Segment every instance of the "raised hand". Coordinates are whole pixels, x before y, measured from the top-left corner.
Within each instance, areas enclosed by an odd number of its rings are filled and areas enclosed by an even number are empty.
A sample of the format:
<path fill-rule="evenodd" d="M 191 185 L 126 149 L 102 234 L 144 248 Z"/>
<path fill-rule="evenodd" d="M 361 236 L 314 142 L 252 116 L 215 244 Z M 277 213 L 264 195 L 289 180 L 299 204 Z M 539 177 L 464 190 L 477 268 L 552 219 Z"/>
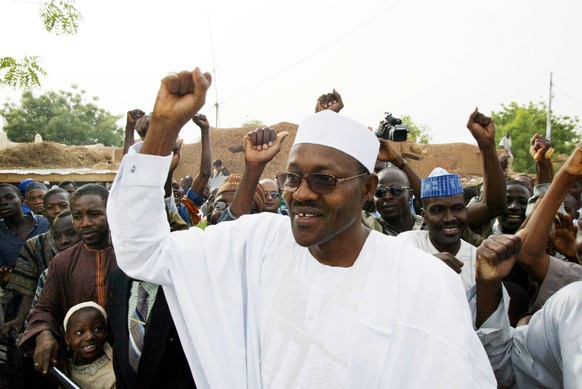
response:
<path fill-rule="evenodd" d="M 167 156 L 174 147 L 180 130 L 199 110 L 204 105 L 207 90 L 211 83 L 211 77 L 209 73 L 202 73 L 198 67 L 193 72 L 183 71 L 179 73 L 171 73 L 162 80 L 150 120 L 147 136 L 141 149 L 141 153 L 154 155 Z"/>
<path fill-rule="evenodd" d="M 521 250 L 522 238 L 517 235 L 492 235 L 485 239 L 477 250 L 476 280 L 483 283 L 490 284 L 500 283 L 502 279 L 508 275 L 516 262 L 516 257 Z"/>
<path fill-rule="evenodd" d="M 334 92 L 321 95 L 316 102 L 316 106 L 315 111 L 316 113 L 327 109 L 331 110 L 337 113 L 339 113 L 344 106 L 341 96 L 334 88 L 333 91 Z"/>
<path fill-rule="evenodd" d="M 379 137 L 380 146 L 378 154 L 377 159 L 383 162 L 391 162 L 397 159 L 400 155 L 392 146 L 388 140 Z"/>
<path fill-rule="evenodd" d="M 127 112 L 127 125 L 134 125 L 134 127 L 137 120 L 145 115 L 145 112 L 139 109 L 135 109 Z"/>
<path fill-rule="evenodd" d="M 554 221 L 554 230 L 550 234 L 550 240 L 552 244 L 556 249 L 556 250 L 569 259 L 576 259 L 576 254 L 575 243 L 578 228 L 573 223 L 569 215 L 558 212 Z"/>
<path fill-rule="evenodd" d="M 277 134 L 275 130 L 267 127 L 263 128 L 259 128 L 251 132 L 247 133 L 244 139 L 244 150 L 246 163 L 256 163 L 265 164 L 274 158 L 280 151 L 282 142 L 290 134 L 286 131 Z"/>
<path fill-rule="evenodd" d="M 192 121 L 202 130 L 208 130 L 209 128 L 209 124 L 208 120 L 206 116 L 198 113 L 192 118 Z"/>
<path fill-rule="evenodd" d="M 495 147 L 494 141 L 495 135 L 495 126 L 492 119 L 490 117 L 486 116 L 478 111 L 476 107 L 472 114 L 471 114 L 467 123 L 467 127 L 470 131 L 480 147 L 489 146 Z"/>
<path fill-rule="evenodd" d="M 551 156 L 550 152 L 553 152 L 552 146 L 552 142 L 546 138 L 536 133 L 530 140 L 530 154 L 534 161 L 540 161 Z"/>

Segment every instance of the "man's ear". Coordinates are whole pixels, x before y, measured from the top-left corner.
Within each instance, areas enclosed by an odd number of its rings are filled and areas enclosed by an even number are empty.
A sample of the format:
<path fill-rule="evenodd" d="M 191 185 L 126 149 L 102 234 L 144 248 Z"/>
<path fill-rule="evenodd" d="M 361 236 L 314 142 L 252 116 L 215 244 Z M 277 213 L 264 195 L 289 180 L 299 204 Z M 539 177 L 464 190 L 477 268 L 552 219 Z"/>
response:
<path fill-rule="evenodd" d="M 365 176 L 364 181 L 363 203 L 364 202 L 365 202 L 373 199 L 378 185 L 378 176 L 374 173 L 370 173 L 369 175 Z"/>

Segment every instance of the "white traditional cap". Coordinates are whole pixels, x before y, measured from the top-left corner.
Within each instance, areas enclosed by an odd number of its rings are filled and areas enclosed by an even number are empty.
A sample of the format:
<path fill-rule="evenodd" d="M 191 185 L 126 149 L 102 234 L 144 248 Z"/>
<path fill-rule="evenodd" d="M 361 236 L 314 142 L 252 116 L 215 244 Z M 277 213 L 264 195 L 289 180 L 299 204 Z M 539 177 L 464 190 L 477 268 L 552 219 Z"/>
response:
<path fill-rule="evenodd" d="M 364 125 L 354 120 L 329 110 L 325 110 L 309 116 L 303 120 L 299 126 L 293 146 L 306 143 L 315 144 L 331 147 L 343 152 L 354 158 L 367 168 L 369 172 L 373 172 L 379 149 L 379 142 L 376 136 Z"/>
<path fill-rule="evenodd" d="M 70 318 L 73 314 L 81 309 L 86 308 L 92 308 L 96 309 L 102 314 L 106 321 L 107 323 L 107 316 L 106 312 L 104 308 L 98 304 L 92 301 L 88 301 L 86 302 L 80 303 L 70 308 L 67 313 L 64 320 L 64 326 L 65 332 L 67 329 L 67 325 Z"/>
<path fill-rule="evenodd" d="M 451 174 L 443 168 L 437 167 L 430 173 L 429 177 L 422 179 L 421 184 L 421 199 L 432 197 L 447 197 L 462 193 L 464 193 L 460 179 L 457 174 Z"/>

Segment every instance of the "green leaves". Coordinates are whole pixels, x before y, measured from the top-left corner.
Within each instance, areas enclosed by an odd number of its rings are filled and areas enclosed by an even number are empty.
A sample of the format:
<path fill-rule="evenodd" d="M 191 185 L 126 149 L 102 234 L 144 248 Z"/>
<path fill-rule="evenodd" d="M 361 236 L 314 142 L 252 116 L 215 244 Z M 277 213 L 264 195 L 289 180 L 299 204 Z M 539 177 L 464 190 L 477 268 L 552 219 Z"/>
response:
<path fill-rule="evenodd" d="M 40 15 L 43 21 L 46 30 L 57 35 L 76 35 L 79 23 L 82 19 L 80 12 L 74 7 L 74 0 L 52 0 L 43 4 L 40 9 Z"/>
<path fill-rule="evenodd" d="M 0 58 L 0 85 L 4 85 L 13 87 L 30 88 L 40 86 L 39 76 L 45 76 L 46 74 L 45 70 L 38 64 L 39 58 L 38 56 L 26 56 L 21 61 L 17 61 L 15 58 L 9 57 Z"/>
<path fill-rule="evenodd" d="M 515 102 L 506 105 L 502 104 L 500 111 L 491 114 L 496 126 L 496 144 L 509 130 L 512 143 L 512 152 L 514 156 L 513 171 L 535 173 L 535 163 L 529 154 L 530 140 L 536 133 L 545 136 L 546 132 L 547 106 L 542 102 L 520 105 Z M 554 115 L 552 119 L 552 141 L 556 150 L 556 155 L 561 154 L 569 155 L 580 140 L 579 121 L 577 117 L 562 116 Z"/>
<path fill-rule="evenodd" d="M 121 146 L 123 142 L 123 131 L 116 123 L 120 118 L 99 107 L 95 103 L 95 98 L 88 98 L 85 91 L 72 86 L 70 91 L 48 92 L 37 97 L 29 90 L 24 91 L 21 98 L 20 104 L 6 103 L 0 111 L 6 122 L 4 129 L 9 139 L 15 142 L 32 142 L 36 133 L 40 133 L 44 141 L 52 141 L 69 145 L 88 145 L 101 143 L 107 146 Z"/>
<path fill-rule="evenodd" d="M 403 123 L 408 125 L 409 129 L 409 139 L 414 140 L 418 144 L 427 144 L 431 141 L 431 137 L 429 132 L 431 128 L 426 125 L 414 123 L 412 119 L 409 115 L 402 115 L 400 117 Z"/>
<path fill-rule="evenodd" d="M 46 76 L 46 71 L 38 64 L 39 60 L 39 56 L 26 56 L 20 61 L 12 57 L 8 56 L 0 58 L 0 86 L 4 86 L 17 87 L 27 89 L 40 86 L 40 76 Z M 46 30 L 57 35 L 72 35 L 76 34 L 82 17 L 80 13 L 76 8 L 74 4 L 74 0 L 50 0 L 40 6 L 40 15 L 42 19 Z"/>

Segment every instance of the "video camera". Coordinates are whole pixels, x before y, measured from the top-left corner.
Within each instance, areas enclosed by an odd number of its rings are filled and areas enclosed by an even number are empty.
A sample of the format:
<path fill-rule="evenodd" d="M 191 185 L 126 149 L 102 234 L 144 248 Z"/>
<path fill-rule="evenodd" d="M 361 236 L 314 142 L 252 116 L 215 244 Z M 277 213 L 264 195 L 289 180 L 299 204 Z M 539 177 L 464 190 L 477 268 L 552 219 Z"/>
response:
<path fill-rule="evenodd" d="M 408 125 L 402 124 L 402 120 L 398 118 L 393 117 L 391 113 L 385 112 L 385 119 L 380 122 L 378 129 L 374 132 L 377 137 L 380 138 L 391 140 L 395 142 L 403 142 L 407 140 L 407 136 L 409 131 Z"/>

